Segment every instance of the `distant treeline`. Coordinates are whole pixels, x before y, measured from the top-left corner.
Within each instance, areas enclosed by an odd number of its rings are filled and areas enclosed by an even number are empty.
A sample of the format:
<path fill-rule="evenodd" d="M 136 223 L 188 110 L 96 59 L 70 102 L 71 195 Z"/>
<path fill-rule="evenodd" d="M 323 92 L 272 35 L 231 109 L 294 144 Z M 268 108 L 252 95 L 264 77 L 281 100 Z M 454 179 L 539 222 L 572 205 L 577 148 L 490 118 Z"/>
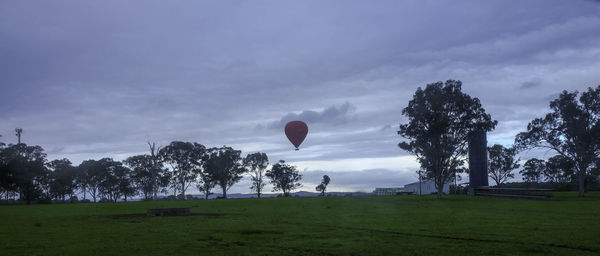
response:
<path fill-rule="evenodd" d="M 127 200 L 138 195 L 145 199 L 157 199 L 160 194 L 170 194 L 180 199 L 186 199 L 186 192 L 190 186 L 196 186 L 207 198 L 215 187 L 221 187 L 223 199 L 227 197 L 227 191 L 242 178 L 244 174 L 249 173 L 252 181 L 251 190 L 257 193 L 259 199 L 268 178 L 275 191 L 281 191 L 284 196 L 289 196 L 291 191 L 299 187 L 302 176 L 295 166 L 290 165 L 281 160 L 267 169 L 269 162 L 267 154 L 258 152 L 242 157 L 240 151 L 227 146 L 208 148 L 198 143 L 175 141 L 161 148 L 149 142 L 149 154 L 131 156 L 122 162 L 107 157 L 99 160 L 87 160 L 75 167 L 68 159 L 47 160 L 43 147 L 37 146 L 29 146 L 23 143 L 6 145 L 0 143 L 0 200 L 20 200 L 27 203 L 36 202 L 67 201 L 110 201 Z M 18 135 L 23 131 L 19 128 Z"/>

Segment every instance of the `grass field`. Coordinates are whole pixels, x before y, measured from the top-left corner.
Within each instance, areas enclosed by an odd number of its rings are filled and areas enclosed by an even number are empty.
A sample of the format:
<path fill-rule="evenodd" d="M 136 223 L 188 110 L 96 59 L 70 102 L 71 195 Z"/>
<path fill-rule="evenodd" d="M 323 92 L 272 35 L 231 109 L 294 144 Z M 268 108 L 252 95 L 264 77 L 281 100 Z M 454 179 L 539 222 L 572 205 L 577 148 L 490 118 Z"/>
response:
<path fill-rule="evenodd" d="M 537 201 L 449 196 L 442 201 L 431 196 L 284 198 L 172 201 L 88 204 L 18 205 L 0 206 L 0 256 L 17 255 L 596 255 L 600 254 L 600 193 L 589 193 L 587 197 L 581 199 L 570 193 L 557 193 L 552 201 Z M 145 217 L 146 209 L 161 207 L 190 207 L 194 216 L 174 217 Z"/>

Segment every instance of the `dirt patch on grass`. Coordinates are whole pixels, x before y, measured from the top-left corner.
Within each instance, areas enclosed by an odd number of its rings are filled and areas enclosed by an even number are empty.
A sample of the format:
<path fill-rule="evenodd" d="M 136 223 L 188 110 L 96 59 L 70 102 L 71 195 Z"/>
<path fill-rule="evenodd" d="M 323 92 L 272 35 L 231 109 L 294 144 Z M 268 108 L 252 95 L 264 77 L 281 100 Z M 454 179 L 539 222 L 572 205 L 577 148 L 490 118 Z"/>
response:
<path fill-rule="evenodd" d="M 269 234 L 280 235 L 284 233 L 280 231 L 263 230 L 253 229 L 252 229 L 249 229 L 245 230 L 241 230 L 239 233 L 242 235 L 258 235 Z"/>
<path fill-rule="evenodd" d="M 186 217 L 199 216 L 210 217 L 212 218 L 225 216 L 227 214 L 219 213 L 190 213 L 189 215 L 181 216 L 149 216 L 145 213 L 133 213 L 131 214 L 122 214 L 110 215 L 107 217 L 114 219 L 122 219 L 143 218 L 151 218 L 172 217 Z"/>

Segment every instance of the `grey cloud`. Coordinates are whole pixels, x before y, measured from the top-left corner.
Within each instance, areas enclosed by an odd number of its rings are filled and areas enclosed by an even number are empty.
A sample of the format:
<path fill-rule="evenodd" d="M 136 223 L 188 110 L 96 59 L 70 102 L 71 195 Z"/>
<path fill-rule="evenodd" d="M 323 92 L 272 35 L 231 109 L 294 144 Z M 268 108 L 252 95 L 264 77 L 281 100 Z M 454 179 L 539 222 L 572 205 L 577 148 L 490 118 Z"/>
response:
<path fill-rule="evenodd" d="M 501 1 L 379 1 L 375 3 L 359 1 L 330 2 L 316 1 L 290 2 L 143 2 L 104 1 L 100 2 L 24 1 L 3 2 L 0 11 L 0 128 L 2 142 L 14 142 L 13 129 L 17 126 L 25 128 L 24 141 L 46 147 L 51 157 L 69 157 L 73 160 L 107 156 L 115 158 L 146 151 L 149 139 L 165 146 L 171 140 L 197 141 L 208 146 L 232 145 L 245 151 L 263 150 L 274 157 L 289 160 L 319 160 L 407 155 L 396 146 L 401 139 L 393 129 L 405 119 L 401 113 L 417 87 L 439 80 L 461 79 L 464 91 L 480 99 L 487 111 L 500 121 L 498 128 L 488 136 L 491 141 L 510 142 L 511 135 L 524 129 L 530 120 L 547 112 L 549 101 L 563 90 L 580 90 L 599 82 L 599 5 L 589 1 L 532 0 L 516 3 Z M 290 119 L 306 119 L 311 127 L 302 151 L 294 152 L 281 129 Z M 373 180 L 372 184 L 387 184 L 384 180 Z"/>
<path fill-rule="evenodd" d="M 294 113 L 290 113 L 285 115 L 278 121 L 272 123 L 268 126 L 273 129 L 280 129 L 284 127 L 288 122 L 296 120 L 300 120 L 305 122 L 310 125 L 311 124 L 315 124 L 324 123 L 328 124 L 337 125 L 343 124 L 351 121 L 356 118 L 355 112 L 357 108 L 349 102 L 345 102 L 344 104 L 337 106 L 332 106 L 328 107 L 321 111 L 305 110 L 298 114 Z"/>
<path fill-rule="evenodd" d="M 542 83 L 541 79 L 537 78 L 529 81 L 523 82 L 520 87 L 522 89 L 528 89 L 532 88 L 539 87 Z"/>

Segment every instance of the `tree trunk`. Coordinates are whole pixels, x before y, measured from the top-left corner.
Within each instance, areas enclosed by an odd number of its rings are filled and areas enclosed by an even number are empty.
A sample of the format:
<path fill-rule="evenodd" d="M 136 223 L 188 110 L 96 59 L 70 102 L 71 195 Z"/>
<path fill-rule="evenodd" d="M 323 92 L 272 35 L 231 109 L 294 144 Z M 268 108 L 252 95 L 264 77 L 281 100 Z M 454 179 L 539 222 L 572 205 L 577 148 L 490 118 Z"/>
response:
<path fill-rule="evenodd" d="M 443 194 L 443 190 L 444 184 L 441 177 L 437 180 L 436 181 L 437 195 L 437 199 L 442 199 Z"/>
<path fill-rule="evenodd" d="M 186 200 L 185 195 L 185 181 L 183 181 L 181 182 L 182 188 L 182 199 L 185 200 Z"/>
<path fill-rule="evenodd" d="M 221 185 L 223 192 L 223 198 L 226 199 L 227 197 L 227 193 L 226 195 L 227 191 L 226 187 L 227 186 Z"/>
<path fill-rule="evenodd" d="M 585 176 L 583 171 L 579 171 L 578 178 L 578 187 L 579 197 L 584 197 L 585 195 Z"/>

